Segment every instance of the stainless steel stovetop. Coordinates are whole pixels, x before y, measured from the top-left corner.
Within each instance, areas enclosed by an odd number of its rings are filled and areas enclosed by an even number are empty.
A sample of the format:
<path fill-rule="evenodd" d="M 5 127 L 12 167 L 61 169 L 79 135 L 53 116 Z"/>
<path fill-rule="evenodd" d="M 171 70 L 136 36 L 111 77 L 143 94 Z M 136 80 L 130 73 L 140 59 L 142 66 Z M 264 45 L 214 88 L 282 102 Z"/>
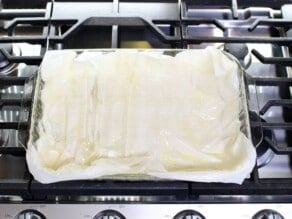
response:
<path fill-rule="evenodd" d="M 292 164 L 291 160 L 292 130 L 291 70 L 292 62 L 291 54 L 292 34 L 292 3 L 281 1 L 277 4 L 271 3 L 234 1 L 230 2 L 218 1 L 211 3 L 200 1 L 166 1 L 162 3 L 153 2 L 121 1 L 112 2 L 68 3 L 56 1 L 38 4 L 39 9 L 19 9 L 10 2 L 3 0 L 3 8 L 0 13 L 0 183 L 0 218 L 26 219 L 31 218 L 158 218 L 204 218 L 273 219 L 292 218 Z M 36 73 L 44 52 L 49 49 L 91 48 L 204 48 L 210 45 L 227 50 L 238 58 L 246 70 L 250 96 L 249 106 L 252 117 L 254 140 L 258 154 L 258 165 L 243 185 L 178 182 L 169 181 L 161 182 L 77 181 L 43 185 L 35 181 L 27 170 L 24 157 L 32 88 L 28 82 L 30 77 Z"/>

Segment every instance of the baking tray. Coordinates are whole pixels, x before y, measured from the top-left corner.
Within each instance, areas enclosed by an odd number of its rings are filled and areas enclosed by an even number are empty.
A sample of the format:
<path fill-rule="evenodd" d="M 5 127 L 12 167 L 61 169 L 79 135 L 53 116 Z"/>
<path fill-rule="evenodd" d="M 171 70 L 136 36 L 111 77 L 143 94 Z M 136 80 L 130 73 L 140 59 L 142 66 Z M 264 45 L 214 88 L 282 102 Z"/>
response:
<path fill-rule="evenodd" d="M 237 72 L 237 76 L 239 84 L 239 101 L 240 99 L 239 108 L 239 119 L 241 123 L 240 131 L 246 135 L 246 137 L 252 141 L 255 147 L 260 143 L 262 137 L 261 135 L 262 131 L 259 125 L 256 127 L 257 135 L 257 139 L 252 139 L 250 120 L 249 111 L 249 101 L 257 102 L 256 96 L 251 97 L 249 93 L 250 86 L 256 86 L 247 82 L 246 74 L 244 70 L 237 59 L 229 53 L 222 51 L 224 55 L 237 64 L 238 68 Z M 30 146 L 39 138 L 38 124 L 41 119 L 42 115 L 42 107 L 41 94 L 44 83 L 42 79 L 42 73 L 39 67 L 39 70 L 34 78 L 32 78 L 26 83 L 27 90 L 33 94 L 33 99 L 32 103 L 31 112 L 30 111 L 30 107 L 23 107 L 24 116 L 21 117 L 30 120 L 29 131 L 29 138 L 25 138 L 23 133 L 21 134 L 20 141 L 25 148 L 29 141 Z M 70 50 L 80 54 L 86 52 L 91 52 L 105 54 L 114 52 L 118 51 L 137 52 L 145 52 L 161 54 L 172 56 L 174 56 L 179 53 L 185 51 L 184 49 L 87 49 L 85 50 L 80 49 L 76 50 Z M 112 175 L 110 176 L 100 177 L 97 179 L 107 179 L 130 180 L 160 180 L 160 178 L 144 175 Z M 260 121 L 256 121 L 257 124 L 260 124 Z"/>

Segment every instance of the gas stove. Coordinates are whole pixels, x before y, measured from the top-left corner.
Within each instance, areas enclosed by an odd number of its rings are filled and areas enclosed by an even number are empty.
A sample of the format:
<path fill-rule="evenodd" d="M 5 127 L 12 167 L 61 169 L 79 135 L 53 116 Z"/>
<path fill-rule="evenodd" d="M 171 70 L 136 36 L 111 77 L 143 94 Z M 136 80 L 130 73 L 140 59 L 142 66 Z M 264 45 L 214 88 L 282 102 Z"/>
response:
<path fill-rule="evenodd" d="M 194 218 L 198 219 L 227 218 L 249 219 L 292 218 L 292 164 L 291 160 L 292 148 L 292 102 L 291 97 L 292 73 L 291 69 L 292 63 L 291 51 L 292 39 L 292 5 L 289 0 L 271 1 L 220 1 L 192 1 L 188 0 L 174 1 L 100 1 L 81 2 L 73 1 L 3 1 L 0 13 L 0 218 L 28 219 L 53 218 L 128 218 Z M 242 185 L 217 183 L 206 183 L 175 181 L 130 181 L 112 180 L 74 181 L 49 184 L 41 184 L 33 179 L 26 167 L 25 154 L 33 90 L 33 78 L 36 74 L 45 51 L 55 49 L 103 48 L 204 48 L 208 46 L 215 46 L 229 52 L 239 59 L 246 72 L 245 79 L 249 89 L 249 107 L 252 138 L 258 154 L 257 164 L 250 176 Z"/>

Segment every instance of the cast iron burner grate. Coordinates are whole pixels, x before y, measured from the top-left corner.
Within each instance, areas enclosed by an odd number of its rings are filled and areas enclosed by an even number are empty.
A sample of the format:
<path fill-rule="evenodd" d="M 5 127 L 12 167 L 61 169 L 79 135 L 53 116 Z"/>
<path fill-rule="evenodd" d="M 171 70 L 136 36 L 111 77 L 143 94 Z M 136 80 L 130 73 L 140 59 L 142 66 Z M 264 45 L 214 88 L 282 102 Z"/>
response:
<path fill-rule="evenodd" d="M 48 49 L 77 48 L 81 47 L 96 48 L 106 45 L 112 48 L 129 47 L 131 41 L 139 42 L 148 41 L 143 47 L 188 48 L 225 43 L 225 49 L 238 53 L 231 45 L 241 45 L 244 55 L 238 54 L 244 63 L 244 57 L 248 54 L 264 65 L 274 65 L 280 73 L 273 76 L 266 77 L 246 75 L 246 83 L 260 87 L 276 87 L 285 96 L 279 99 L 268 99 L 259 110 L 258 117 L 264 116 L 274 106 L 282 108 L 285 115 L 292 114 L 292 103 L 289 89 L 292 83 L 287 70 L 292 64 L 292 59 L 289 53 L 289 45 L 292 45 L 292 38 L 289 34 L 289 29 L 292 25 L 292 19 L 282 16 L 292 5 L 286 5 L 289 1 L 270 2 L 238 1 L 232 1 L 234 5 L 226 5 L 226 1 L 215 1 L 219 4 L 202 1 L 187 1 L 179 3 L 172 1 L 158 2 L 126 2 L 122 1 L 86 3 L 58 2 L 48 2 L 45 9 L 29 11 L 23 10 L 0 11 L 0 18 L 5 22 L 1 29 L 0 45 L 9 45 L 17 43 L 40 44 L 42 53 L 38 56 L 16 56 L 5 46 L 0 46 L 1 59 L 6 63 L 24 63 L 28 65 L 40 65 L 42 58 L 42 54 Z M 45 199 L 51 196 L 110 195 L 175 196 L 177 200 L 197 200 L 200 196 L 217 195 L 292 195 L 292 178 L 260 178 L 257 165 L 250 176 L 242 185 L 215 183 L 196 183 L 172 181 L 144 181 L 134 182 L 109 180 L 89 181 L 77 181 L 47 184 L 41 184 L 37 182 L 30 176 L 27 181 L 16 183 L 12 180 L 0 180 L 0 194 L 13 195 L 19 195 L 27 199 Z M 276 154 L 292 155 L 291 139 L 292 119 L 284 116 L 284 120 L 274 122 L 263 120 L 251 121 L 252 130 L 261 125 L 264 135 L 261 141 Z M 0 109 L 6 106 L 18 106 L 26 109 L 24 117 L 18 121 L 0 121 L 0 130 L 16 130 L 27 134 L 29 126 L 29 114 L 32 98 L 31 94 L 21 98 L 0 98 Z M 0 88 L 11 86 L 23 86 L 29 81 L 29 77 L 4 75 L 0 75 Z M 249 52 L 246 45 L 270 44 L 287 52 L 269 57 L 259 49 L 253 49 Z M 0 146 L 0 155 L 25 157 L 25 148 L 16 144 L 9 147 Z M 20 27 L 25 28 L 35 26 L 43 28 L 42 34 L 30 36 L 22 35 L 15 35 L 15 29 Z M 81 41 L 76 41 L 76 36 L 83 33 L 100 34 L 94 36 L 101 41 L 108 41 L 103 44 L 97 44 L 88 37 L 90 44 L 86 44 L 84 37 L 80 37 Z M 286 134 L 286 142 L 285 146 L 279 144 L 273 133 L 276 130 L 283 130 Z M 203 36 L 195 29 L 208 28 L 217 34 Z M 262 27 L 272 31 L 272 36 L 258 36 L 258 32 Z M 239 27 L 245 34 L 240 35 L 232 33 Z M 264 6 L 265 8 L 255 8 Z"/>

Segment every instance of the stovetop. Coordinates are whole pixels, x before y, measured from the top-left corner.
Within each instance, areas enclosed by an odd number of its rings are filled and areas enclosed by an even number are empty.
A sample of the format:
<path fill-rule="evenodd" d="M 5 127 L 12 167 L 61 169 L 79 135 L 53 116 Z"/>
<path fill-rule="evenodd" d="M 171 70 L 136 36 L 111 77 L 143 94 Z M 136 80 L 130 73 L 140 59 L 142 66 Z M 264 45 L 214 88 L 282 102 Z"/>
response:
<path fill-rule="evenodd" d="M 30 3 L 15 5 L 18 1 L 2 1 L 3 8 L 0 12 L 0 159 L 0 200 L 7 202 L 37 201 L 42 202 L 96 202 L 108 197 L 112 201 L 129 202 L 134 201 L 146 203 L 231 203 L 246 203 L 265 202 L 280 203 L 292 201 L 292 164 L 291 160 L 292 148 L 292 103 L 291 96 L 292 74 L 291 70 L 292 62 L 291 54 L 292 36 L 292 5 L 290 1 L 235 1 L 164 1 L 160 2 L 126 1 L 115 0 L 102 2 L 98 1 L 85 3 L 52 1 L 34 1 Z M 25 152 L 33 87 L 32 77 L 36 74 L 45 51 L 53 49 L 108 48 L 203 48 L 207 46 L 215 46 L 230 52 L 237 57 L 246 70 L 246 82 L 249 88 L 249 105 L 253 139 L 258 155 L 258 163 L 251 175 L 242 185 L 215 183 L 203 183 L 176 181 L 141 181 L 137 182 L 105 180 L 64 182 L 51 184 L 39 184 L 28 172 L 25 161 Z"/>

